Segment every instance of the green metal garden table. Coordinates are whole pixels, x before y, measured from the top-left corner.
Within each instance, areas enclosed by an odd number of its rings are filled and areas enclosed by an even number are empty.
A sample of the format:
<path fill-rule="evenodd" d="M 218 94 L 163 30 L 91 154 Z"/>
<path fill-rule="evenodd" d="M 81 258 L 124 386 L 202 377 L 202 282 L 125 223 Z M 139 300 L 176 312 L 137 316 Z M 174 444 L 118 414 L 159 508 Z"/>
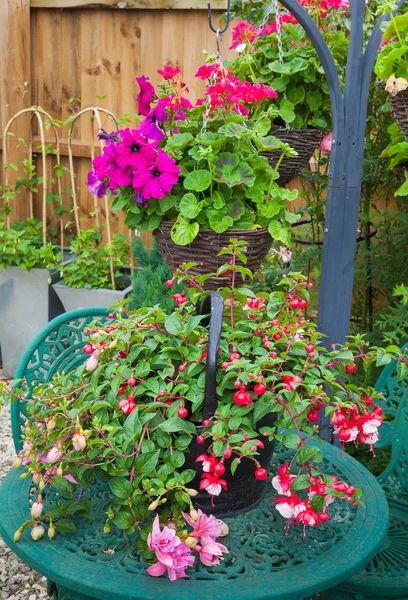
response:
<path fill-rule="evenodd" d="M 16 545 L 13 541 L 14 533 L 24 521 L 30 518 L 28 500 L 35 501 L 36 487 L 29 481 L 20 479 L 21 469 L 13 469 L 5 479 L 0 489 L 0 533 L 10 548 L 25 562 L 48 579 L 49 593 L 57 600 L 227 600 L 299 600 L 330 588 L 351 577 L 367 564 L 383 544 L 388 528 L 388 509 L 385 495 L 376 480 L 360 463 L 329 444 L 323 443 L 325 461 L 322 466 L 325 472 L 335 474 L 362 489 L 365 508 L 354 509 L 345 502 L 335 502 L 330 507 L 331 520 L 317 528 L 308 528 L 305 536 L 301 526 L 293 526 L 285 533 L 285 521 L 276 510 L 272 501 L 277 496 L 271 486 L 261 505 L 247 513 L 227 520 L 230 530 L 226 543 L 230 552 L 220 566 L 212 569 L 202 568 L 198 563 L 191 569 L 190 578 L 171 583 L 167 579 L 150 577 L 145 571 L 146 565 L 140 558 L 135 547 L 134 538 L 112 528 L 110 535 L 102 532 L 110 499 L 106 483 L 98 482 L 85 492 L 92 497 L 95 513 L 95 520 L 76 519 L 76 533 L 56 536 L 54 540 L 42 539 L 34 543 L 27 532 Z M 277 451 L 271 465 L 276 470 L 276 463 L 290 460 L 293 450 Z M 59 500 L 58 491 L 50 490 L 45 501 L 52 504 Z"/>

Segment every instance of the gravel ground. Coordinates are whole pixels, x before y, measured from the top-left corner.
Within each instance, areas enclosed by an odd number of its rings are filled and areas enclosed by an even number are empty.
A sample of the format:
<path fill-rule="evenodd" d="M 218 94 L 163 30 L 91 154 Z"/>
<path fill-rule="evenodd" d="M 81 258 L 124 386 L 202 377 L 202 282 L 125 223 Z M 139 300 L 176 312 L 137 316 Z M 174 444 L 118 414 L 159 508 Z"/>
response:
<path fill-rule="evenodd" d="M 48 598 L 46 591 L 46 579 L 31 569 L 17 558 L 15 554 L 7 547 L 0 537 L 0 600 L 44 600 Z M 10 418 L 9 408 L 6 406 L 0 413 L 0 481 L 8 472 L 14 460 L 15 456 L 11 433 Z M 0 369 L 0 380 L 2 373 Z"/>

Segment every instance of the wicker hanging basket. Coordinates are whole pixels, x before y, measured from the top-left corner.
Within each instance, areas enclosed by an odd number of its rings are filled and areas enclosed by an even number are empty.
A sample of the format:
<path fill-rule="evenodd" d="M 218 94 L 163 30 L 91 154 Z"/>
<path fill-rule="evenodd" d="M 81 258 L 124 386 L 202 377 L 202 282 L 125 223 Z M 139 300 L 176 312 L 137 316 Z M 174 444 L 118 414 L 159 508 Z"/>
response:
<path fill-rule="evenodd" d="M 279 167 L 279 178 L 276 182 L 281 186 L 285 185 L 295 178 L 300 171 L 308 165 L 309 161 L 325 133 L 322 129 L 288 129 L 280 127 L 273 127 L 269 134 L 288 144 L 297 152 L 297 156 L 290 158 L 284 158 Z M 265 154 L 271 167 L 274 169 L 281 155 L 280 150 L 263 153 Z"/>
<path fill-rule="evenodd" d="M 247 241 L 247 249 L 246 253 L 247 261 L 246 267 L 253 271 L 257 270 L 270 249 L 272 242 L 271 236 L 266 228 L 250 230 L 228 230 L 223 233 L 217 233 L 209 229 L 200 229 L 199 233 L 191 244 L 184 246 L 176 245 L 171 238 L 171 230 L 174 223 L 169 221 L 163 221 L 154 233 L 160 253 L 173 271 L 177 270 L 183 262 L 196 262 L 197 266 L 191 269 L 192 274 L 203 274 L 214 273 L 222 265 L 231 260 L 228 255 L 217 256 L 219 252 L 228 245 L 231 238 Z M 209 278 L 205 284 L 206 289 L 214 289 L 231 284 L 231 275 L 226 275 L 225 277 Z M 242 278 L 237 274 L 236 283 L 242 283 Z"/>
<path fill-rule="evenodd" d="M 408 141 L 408 89 L 398 92 L 395 96 L 390 95 L 390 99 L 393 117 L 397 122 L 404 136 Z"/>

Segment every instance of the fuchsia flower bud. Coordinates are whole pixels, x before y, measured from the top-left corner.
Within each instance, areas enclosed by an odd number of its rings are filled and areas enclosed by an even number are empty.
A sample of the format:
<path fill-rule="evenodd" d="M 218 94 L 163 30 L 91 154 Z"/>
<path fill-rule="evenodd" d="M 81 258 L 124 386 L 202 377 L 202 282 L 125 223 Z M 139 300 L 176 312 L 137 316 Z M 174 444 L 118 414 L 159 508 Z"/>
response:
<path fill-rule="evenodd" d="M 42 538 L 45 533 L 45 530 L 43 526 L 39 525 L 34 525 L 31 531 L 31 536 L 34 541 L 36 541 Z"/>
<path fill-rule="evenodd" d="M 44 509 L 44 505 L 42 501 L 42 496 L 40 495 L 39 494 L 37 502 L 34 502 L 31 508 L 31 517 L 34 519 L 38 518 L 42 513 Z"/>
<path fill-rule="evenodd" d="M 86 446 L 86 440 L 85 436 L 80 434 L 81 435 L 76 435 L 72 438 L 73 444 L 75 450 L 80 451 L 84 450 Z"/>
<path fill-rule="evenodd" d="M 89 371 L 94 371 L 98 366 L 99 362 L 95 355 L 93 355 L 89 357 L 86 362 L 86 369 Z"/>

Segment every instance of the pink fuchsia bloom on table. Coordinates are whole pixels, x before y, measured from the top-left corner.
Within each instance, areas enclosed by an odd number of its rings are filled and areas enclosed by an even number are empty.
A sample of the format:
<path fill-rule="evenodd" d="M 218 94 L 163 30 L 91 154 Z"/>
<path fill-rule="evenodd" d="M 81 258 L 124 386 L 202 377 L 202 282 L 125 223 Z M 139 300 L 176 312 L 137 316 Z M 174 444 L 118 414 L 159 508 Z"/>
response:
<path fill-rule="evenodd" d="M 278 465 L 278 474 L 272 480 L 272 485 L 277 492 L 281 495 L 291 497 L 291 493 L 290 489 L 292 481 L 297 477 L 294 475 L 290 475 L 289 471 L 288 462 L 282 465 Z"/>
<path fill-rule="evenodd" d="M 191 554 L 191 549 L 186 546 L 177 536 L 175 530 L 166 526 L 161 531 L 158 515 L 153 522 L 152 531 L 149 535 L 147 541 L 149 549 L 155 552 L 158 562 L 147 569 L 148 573 L 153 576 L 161 576 L 167 571 L 170 580 L 173 581 L 182 577 L 186 577 L 185 570 L 194 563 L 194 558 Z"/>
<path fill-rule="evenodd" d="M 98 198 L 102 198 L 106 193 L 108 186 L 102 181 L 100 181 L 94 172 L 90 171 L 88 174 L 87 182 L 88 184 L 88 189 L 91 194 L 95 194 Z"/>
<path fill-rule="evenodd" d="M 156 163 L 148 169 L 136 172 L 133 181 L 133 186 L 136 192 L 140 192 L 143 197 L 147 200 L 151 198 L 159 199 L 163 198 L 166 194 L 170 193 L 174 185 L 177 183 L 180 169 L 174 160 L 168 156 L 164 150 L 158 148 L 158 154 Z"/>
<path fill-rule="evenodd" d="M 149 142 L 144 135 L 137 130 L 132 130 L 128 128 L 121 131 L 121 141 L 116 146 L 116 150 L 118 155 L 116 163 L 122 169 L 129 167 L 137 169 L 145 169 L 153 165 L 156 160 L 156 152 L 157 142 Z"/>
<path fill-rule="evenodd" d="M 178 75 L 182 72 L 181 71 L 180 68 L 176 67 L 169 66 L 165 66 L 161 69 L 157 70 L 157 73 L 167 80 L 169 79 L 173 79 Z"/>
<path fill-rule="evenodd" d="M 140 91 L 136 98 L 138 105 L 138 115 L 147 116 L 150 111 L 150 106 L 154 96 L 154 88 L 150 82 L 148 77 L 142 76 L 135 79 L 139 85 Z"/>
<path fill-rule="evenodd" d="M 198 516 L 196 520 L 186 513 L 182 513 L 185 520 L 194 529 L 188 534 L 192 537 L 196 538 L 198 542 L 203 543 L 206 539 L 210 539 L 214 540 L 222 535 L 222 528 L 221 524 L 224 523 L 212 515 L 208 516 L 199 509 L 197 510 Z"/>
<path fill-rule="evenodd" d="M 332 148 L 332 134 L 328 132 L 322 139 L 319 145 L 320 150 L 324 153 L 330 153 Z"/>
<path fill-rule="evenodd" d="M 219 565 L 223 554 L 229 553 L 228 549 L 222 544 L 215 541 L 211 537 L 202 539 L 202 547 L 198 550 L 199 552 L 200 561 L 206 566 L 210 567 Z"/>
<path fill-rule="evenodd" d="M 226 480 L 220 479 L 217 475 L 208 473 L 204 473 L 202 476 L 202 480 L 200 484 L 200 490 L 205 489 L 209 494 L 213 496 L 217 496 L 221 493 L 222 489 L 227 490 L 228 486 Z"/>

